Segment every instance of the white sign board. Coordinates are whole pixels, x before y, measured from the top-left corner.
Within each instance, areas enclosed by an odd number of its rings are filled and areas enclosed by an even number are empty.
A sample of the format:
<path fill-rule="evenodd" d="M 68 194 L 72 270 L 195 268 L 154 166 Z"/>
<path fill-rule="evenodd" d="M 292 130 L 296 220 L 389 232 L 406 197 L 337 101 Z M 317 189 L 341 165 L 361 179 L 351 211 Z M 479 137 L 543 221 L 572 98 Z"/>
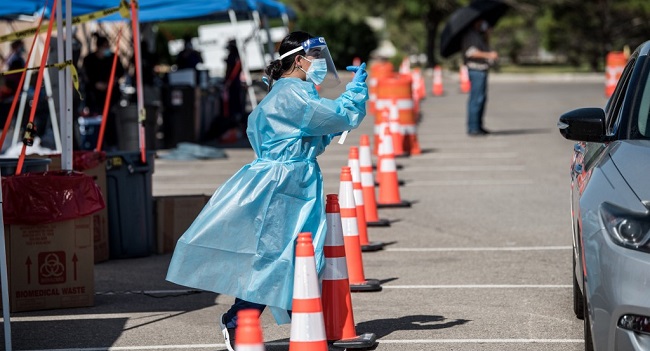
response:
<path fill-rule="evenodd" d="M 195 48 L 201 52 L 204 62 L 204 67 L 210 71 L 210 75 L 224 77 L 226 66 L 225 60 L 228 54 L 227 45 L 229 41 L 238 37 L 244 45 L 244 52 L 239 54 L 247 61 L 249 70 L 253 71 L 258 70 L 262 70 L 266 67 L 267 63 L 264 56 L 264 49 L 266 49 L 266 32 L 262 30 L 257 31 L 253 21 L 241 21 L 235 24 L 227 23 L 214 24 L 199 26 L 198 30 L 199 36 L 199 43 Z M 271 28 L 271 36 L 273 41 L 280 41 L 286 34 L 286 28 Z"/>

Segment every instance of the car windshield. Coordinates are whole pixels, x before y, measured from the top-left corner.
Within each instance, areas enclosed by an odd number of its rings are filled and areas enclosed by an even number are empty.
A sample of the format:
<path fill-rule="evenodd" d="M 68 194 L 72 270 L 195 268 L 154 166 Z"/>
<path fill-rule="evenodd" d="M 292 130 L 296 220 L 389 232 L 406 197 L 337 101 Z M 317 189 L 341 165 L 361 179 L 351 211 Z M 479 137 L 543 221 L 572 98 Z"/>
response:
<path fill-rule="evenodd" d="M 650 76 L 648 73 L 648 65 L 645 65 L 646 69 L 644 71 L 641 82 L 640 86 L 642 90 L 641 95 L 641 100 L 639 104 L 636 127 L 641 137 L 650 139 Z M 632 135 L 638 134 L 633 131 Z"/>

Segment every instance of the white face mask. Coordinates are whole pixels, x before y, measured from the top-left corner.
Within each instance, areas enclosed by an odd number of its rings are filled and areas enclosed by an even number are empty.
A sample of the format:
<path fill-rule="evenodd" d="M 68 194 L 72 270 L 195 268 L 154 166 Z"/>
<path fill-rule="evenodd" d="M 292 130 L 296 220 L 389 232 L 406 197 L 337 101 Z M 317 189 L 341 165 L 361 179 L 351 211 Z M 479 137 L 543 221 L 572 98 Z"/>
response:
<path fill-rule="evenodd" d="M 304 58 L 306 60 L 310 62 L 311 64 L 307 71 L 300 68 L 306 74 L 306 78 L 312 82 L 316 85 L 320 85 L 326 77 L 328 69 L 327 68 L 327 63 L 325 59 L 315 59 L 311 60 Z"/>

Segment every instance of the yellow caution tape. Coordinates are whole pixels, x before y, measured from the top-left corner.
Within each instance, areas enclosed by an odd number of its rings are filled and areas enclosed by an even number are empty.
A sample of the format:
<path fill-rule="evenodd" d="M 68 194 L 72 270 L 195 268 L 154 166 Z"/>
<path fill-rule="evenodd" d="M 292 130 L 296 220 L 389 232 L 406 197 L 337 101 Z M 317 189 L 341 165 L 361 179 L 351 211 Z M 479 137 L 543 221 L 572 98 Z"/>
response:
<path fill-rule="evenodd" d="M 71 67 L 72 82 L 75 89 L 79 94 L 80 97 L 83 101 L 83 98 L 79 90 L 79 80 L 78 73 L 76 69 L 71 60 L 69 60 L 62 63 L 57 63 L 46 65 L 45 68 L 56 68 L 60 70 L 64 69 L 67 67 Z M 39 70 L 41 67 L 31 67 L 29 68 L 24 68 L 18 69 L 2 72 L 0 72 L 0 75 L 8 75 L 12 74 L 21 73 L 25 71 L 32 71 Z"/>
<path fill-rule="evenodd" d="M 123 18 L 130 18 L 130 8 L 129 3 L 125 0 L 121 0 L 118 7 L 103 10 L 75 17 L 72 20 L 72 24 L 76 25 L 105 17 L 119 12 Z M 9 34 L 0 37 L 0 43 L 22 39 L 34 36 L 37 32 L 38 28 L 31 28 L 25 30 L 19 31 Z M 47 28 L 48 24 L 43 24 L 40 29 L 41 34 Z M 56 22 L 53 27 L 54 29 L 56 26 Z"/>

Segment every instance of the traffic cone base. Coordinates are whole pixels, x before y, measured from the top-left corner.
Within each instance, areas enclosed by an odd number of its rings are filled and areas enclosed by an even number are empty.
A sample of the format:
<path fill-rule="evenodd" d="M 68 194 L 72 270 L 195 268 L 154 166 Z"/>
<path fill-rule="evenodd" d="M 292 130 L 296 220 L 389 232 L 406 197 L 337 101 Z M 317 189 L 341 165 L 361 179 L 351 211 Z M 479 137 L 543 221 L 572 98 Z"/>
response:
<path fill-rule="evenodd" d="M 411 207 L 411 202 L 404 200 L 400 201 L 402 202 L 392 203 L 377 203 L 377 207 L 380 208 L 400 208 Z"/>
<path fill-rule="evenodd" d="M 373 221 L 367 222 L 367 225 L 371 227 L 387 227 L 391 226 L 390 220 L 379 218 L 378 219 L 377 221 Z"/>
<path fill-rule="evenodd" d="M 361 247 L 362 252 L 372 252 L 376 251 L 383 250 L 385 244 L 382 242 L 369 242 L 366 244 L 362 244 Z"/>
<path fill-rule="evenodd" d="M 361 335 L 354 338 L 342 339 L 333 343 L 333 346 L 341 348 L 350 349 L 363 349 L 373 347 L 376 343 L 376 335 L 373 333 L 365 333 Z"/>
<path fill-rule="evenodd" d="M 366 280 L 360 283 L 350 283 L 350 291 L 353 292 L 377 292 L 382 290 L 382 287 L 380 281 L 376 279 L 366 279 Z"/>

